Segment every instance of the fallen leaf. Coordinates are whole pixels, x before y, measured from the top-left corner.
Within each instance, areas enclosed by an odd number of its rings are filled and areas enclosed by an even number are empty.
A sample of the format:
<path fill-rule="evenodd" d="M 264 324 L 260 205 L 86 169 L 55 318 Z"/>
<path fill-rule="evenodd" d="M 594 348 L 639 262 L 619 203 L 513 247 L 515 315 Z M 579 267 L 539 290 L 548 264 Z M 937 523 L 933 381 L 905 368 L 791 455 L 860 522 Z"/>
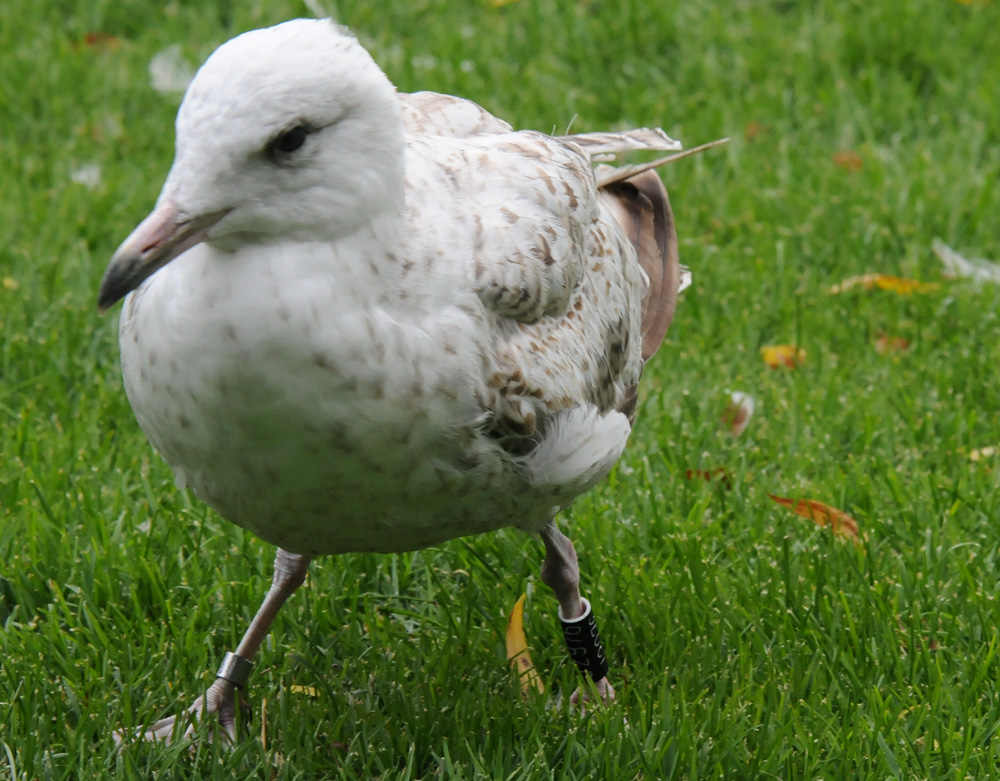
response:
<path fill-rule="evenodd" d="M 767 127 L 756 121 L 749 121 L 745 127 L 744 134 L 746 141 L 752 141 L 767 131 Z"/>
<path fill-rule="evenodd" d="M 896 276 L 877 273 L 873 273 L 847 278 L 831 287 L 829 293 L 834 294 L 839 294 L 854 288 L 859 287 L 865 290 L 881 289 L 903 295 L 907 295 L 914 292 L 921 293 L 938 289 L 940 285 L 936 283 L 928 283 Z"/>
<path fill-rule="evenodd" d="M 859 538 L 857 522 L 850 516 L 842 511 L 831 507 L 818 501 L 805 499 L 798 500 L 767 494 L 773 501 L 789 509 L 801 517 L 811 520 L 819 526 L 830 525 L 834 534 L 850 539 L 857 542 Z"/>
<path fill-rule="evenodd" d="M 987 459 L 1000 454 L 1000 447 L 996 446 L 989 446 L 982 448 L 972 450 L 969 454 L 970 461 L 976 462 Z"/>
<path fill-rule="evenodd" d="M 755 402 L 754 398 L 745 393 L 738 391 L 730 392 L 730 397 L 722 416 L 723 423 L 728 426 L 733 436 L 740 436 L 745 430 L 755 410 Z"/>
<path fill-rule="evenodd" d="M 116 50 L 120 48 L 121 44 L 121 39 L 108 33 L 98 32 L 88 32 L 84 38 L 84 45 L 89 48 L 94 49 L 103 49 Z"/>
<path fill-rule="evenodd" d="M 862 159 L 858 153 L 850 150 L 843 150 L 834 154 L 833 159 L 834 163 L 842 169 L 853 173 L 861 170 L 863 166 Z"/>
<path fill-rule="evenodd" d="M 897 337 L 892 337 L 882 332 L 876 339 L 874 344 L 876 351 L 880 354 L 885 355 L 895 352 L 906 352 L 910 347 L 910 343 L 908 339 Z"/>
<path fill-rule="evenodd" d="M 523 628 L 523 607 L 527 594 L 523 594 L 517 601 L 510 615 L 506 632 L 506 644 L 507 656 L 509 661 L 518 674 L 523 695 L 527 696 L 532 687 L 540 693 L 544 693 L 544 685 L 534 666 L 528 651 L 527 641 Z"/>
<path fill-rule="evenodd" d="M 314 687 L 299 685 L 293 685 L 289 687 L 290 692 L 298 694 L 304 694 L 311 697 L 319 697 L 319 690 Z"/>
<path fill-rule="evenodd" d="M 936 237 L 932 244 L 932 249 L 941 261 L 946 275 L 953 277 L 968 278 L 978 282 L 1000 283 L 1000 263 L 981 258 L 967 259 Z"/>
<path fill-rule="evenodd" d="M 775 369 L 780 367 L 795 368 L 799 366 L 805 359 L 807 354 L 805 350 L 800 348 L 793 344 L 783 344 L 781 345 L 770 345 L 761 347 L 760 351 L 763 359 L 770 368 Z"/>
<path fill-rule="evenodd" d="M 727 489 L 731 489 L 732 485 L 731 475 L 727 469 L 723 467 L 719 467 L 714 469 L 687 469 L 684 477 L 688 480 L 702 479 L 706 482 L 717 482 L 723 485 Z"/>
<path fill-rule="evenodd" d="M 19 284 L 15 278 L 7 276 L 2 279 L 2 285 L 5 290 L 15 291 L 19 289 Z"/>
<path fill-rule="evenodd" d="M 261 727 L 261 742 L 262 746 L 266 751 L 267 745 L 267 732 L 266 728 L 267 720 L 267 699 L 265 696 L 262 700 L 260 713 Z"/>

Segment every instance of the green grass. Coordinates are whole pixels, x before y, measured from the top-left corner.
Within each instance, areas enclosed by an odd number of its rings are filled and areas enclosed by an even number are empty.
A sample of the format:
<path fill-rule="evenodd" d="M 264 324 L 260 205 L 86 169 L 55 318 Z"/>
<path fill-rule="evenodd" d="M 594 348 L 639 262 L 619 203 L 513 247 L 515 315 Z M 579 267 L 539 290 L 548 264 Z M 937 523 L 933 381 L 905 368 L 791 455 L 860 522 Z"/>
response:
<path fill-rule="evenodd" d="M 506 613 L 527 588 L 526 630 L 548 691 L 568 693 L 578 682 L 559 638 L 555 601 L 537 577 L 542 546 L 513 530 L 410 555 L 322 559 L 276 622 L 252 681 L 253 738 L 231 751 L 140 745 L 116 753 L 110 733 L 177 711 L 206 687 L 223 652 L 233 647 L 266 587 L 273 551 L 180 492 L 132 419 L 118 376 L 115 317 L 96 316 L 96 284 L 114 247 L 149 210 L 171 160 L 177 98 L 152 91 L 146 66 L 154 53 L 178 41 L 192 65 L 237 32 L 310 13 L 302 2 L 5 1 L 0 7 L 0 736 L 0 778 L 682 778 L 879 779 L 1000 777 L 1000 459 L 970 462 L 970 449 L 1000 444 L 1000 288 L 944 279 L 930 246 L 936 236 L 965 254 L 1000 259 L 1000 2 L 963 4 L 946 0 L 707 2 L 523 0 L 496 8 L 486 2 L 337 2 L 337 9 L 403 91 L 424 88 L 466 95 L 520 127 L 560 131 L 660 124 L 690 145 L 730 135 L 731 145 L 666 169 L 685 261 L 696 274 L 663 349 L 648 370 L 636 433 L 618 471 L 566 514 L 563 524 L 581 552 L 585 588 L 602 622 L 620 699 L 613 707 L 578 716 L 539 697 L 523 703 L 503 657 Z M 767 493 L 815 498 L 853 514 L 865 542 L 854 547 L 771 503 Z M 871 271 L 942 283 L 937 291 L 904 298 L 883 291 L 829 296 L 830 284 Z M 728 389 L 748 391 L 759 404 L 746 434 L 733 439 L 719 420 Z M 809 357 L 798 371 L 770 371 L 758 357 L 761 345 L 788 342 L 804 346 Z M 733 488 L 684 480 L 685 469 L 728 468 Z M 881 332 L 910 339 L 909 351 L 882 357 L 872 345 Z M 102 181 L 93 189 L 71 182 L 72 171 L 99 164 Z M 857 155 L 858 171 L 835 164 L 844 150 Z M 88 47 L 88 32 L 116 38 Z"/>

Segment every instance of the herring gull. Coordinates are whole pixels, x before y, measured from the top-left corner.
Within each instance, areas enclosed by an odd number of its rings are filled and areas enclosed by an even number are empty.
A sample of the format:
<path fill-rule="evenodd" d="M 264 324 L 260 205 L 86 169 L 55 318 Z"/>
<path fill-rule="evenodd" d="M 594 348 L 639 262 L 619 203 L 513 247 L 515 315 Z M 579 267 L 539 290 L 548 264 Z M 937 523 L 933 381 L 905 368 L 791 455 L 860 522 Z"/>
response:
<path fill-rule="evenodd" d="M 665 336 L 684 280 L 667 192 L 651 165 L 593 168 L 592 162 L 628 149 L 675 150 L 680 146 L 658 129 L 557 137 L 513 129 L 467 99 L 432 93 L 400 94 L 354 37 L 328 20 L 297 20 L 238 36 L 215 51 L 190 83 L 176 119 L 176 156 L 154 209 L 116 251 L 100 284 L 99 305 L 103 311 L 125 297 L 119 325 L 124 385 L 136 419 L 178 480 L 228 520 L 277 546 L 272 586 L 237 648 L 225 656 L 214 683 L 188 710 L 195 717 L 215 719 L 234 738 L 238 691 L 246 685 L 255 656 L 280 606 L 303 582 L 312 556 L 364 551 L 409 552 L 455 538 L 513 526 L 540 536 L 546 550 L 540 577 L 555 593 L 569 651 L 594 684 L 583 691 L 606 701 L 615 697 L 591 604 L 580 594 L 577 557 L 571 542 L 555 525 L 555 514 L 605 477 L 623 452 L 633 422 L 640 373 Z M 150 726 L 146 739 L 176 739 L 173 716 Z"/>

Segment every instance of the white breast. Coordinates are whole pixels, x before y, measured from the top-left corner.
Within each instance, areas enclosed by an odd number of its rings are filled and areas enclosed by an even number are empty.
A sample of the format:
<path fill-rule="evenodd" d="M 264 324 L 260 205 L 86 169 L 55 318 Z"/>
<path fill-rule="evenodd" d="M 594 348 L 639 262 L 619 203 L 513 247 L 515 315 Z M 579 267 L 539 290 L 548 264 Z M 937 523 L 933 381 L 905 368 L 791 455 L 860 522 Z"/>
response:
<path fill-rule="evenodd" d="M 357 550 L 411 550 L 460 535 L 492 530 L 511 522 L 511 492 L 520 479 L 510 460 L 493 441 L 479 436 L 481 383 L 468 368 L 480 365 L 483 345 L 469 307 L 447 306 L 433 313 L 374 305 L 353 289 L 366 275 L 353 253 L 339 254 L 328 245 L 302 245 L 280 252 L 271 247 L 225 255 L 206 247 L 195 248 L 149 280 L 125 305 L 121 326 L 121 351 L 127 394 L 142 428 L 184 483 L 228 519 L 292 552 L 329 553 Z M 249 276 L 258 284 L 239 284 Z"/>

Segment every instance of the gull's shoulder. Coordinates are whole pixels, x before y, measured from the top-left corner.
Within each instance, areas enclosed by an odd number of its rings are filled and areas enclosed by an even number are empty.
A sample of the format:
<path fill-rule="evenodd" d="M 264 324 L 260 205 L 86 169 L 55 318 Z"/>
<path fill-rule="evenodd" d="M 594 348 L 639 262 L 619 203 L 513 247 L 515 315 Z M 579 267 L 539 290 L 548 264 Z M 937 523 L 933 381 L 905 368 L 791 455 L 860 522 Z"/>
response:
<path fill-rule="evenodd" d="M 399 93 L 399 99 L 402 110 L 405 132 L 410 135 L 437 135 L 455 137 L 467 137 L 481 135 L 510 133 L 512 129 L 509 124 L 491 114 L 473 101 L 450 95 L 427 91 L 412 93 Z"/>

